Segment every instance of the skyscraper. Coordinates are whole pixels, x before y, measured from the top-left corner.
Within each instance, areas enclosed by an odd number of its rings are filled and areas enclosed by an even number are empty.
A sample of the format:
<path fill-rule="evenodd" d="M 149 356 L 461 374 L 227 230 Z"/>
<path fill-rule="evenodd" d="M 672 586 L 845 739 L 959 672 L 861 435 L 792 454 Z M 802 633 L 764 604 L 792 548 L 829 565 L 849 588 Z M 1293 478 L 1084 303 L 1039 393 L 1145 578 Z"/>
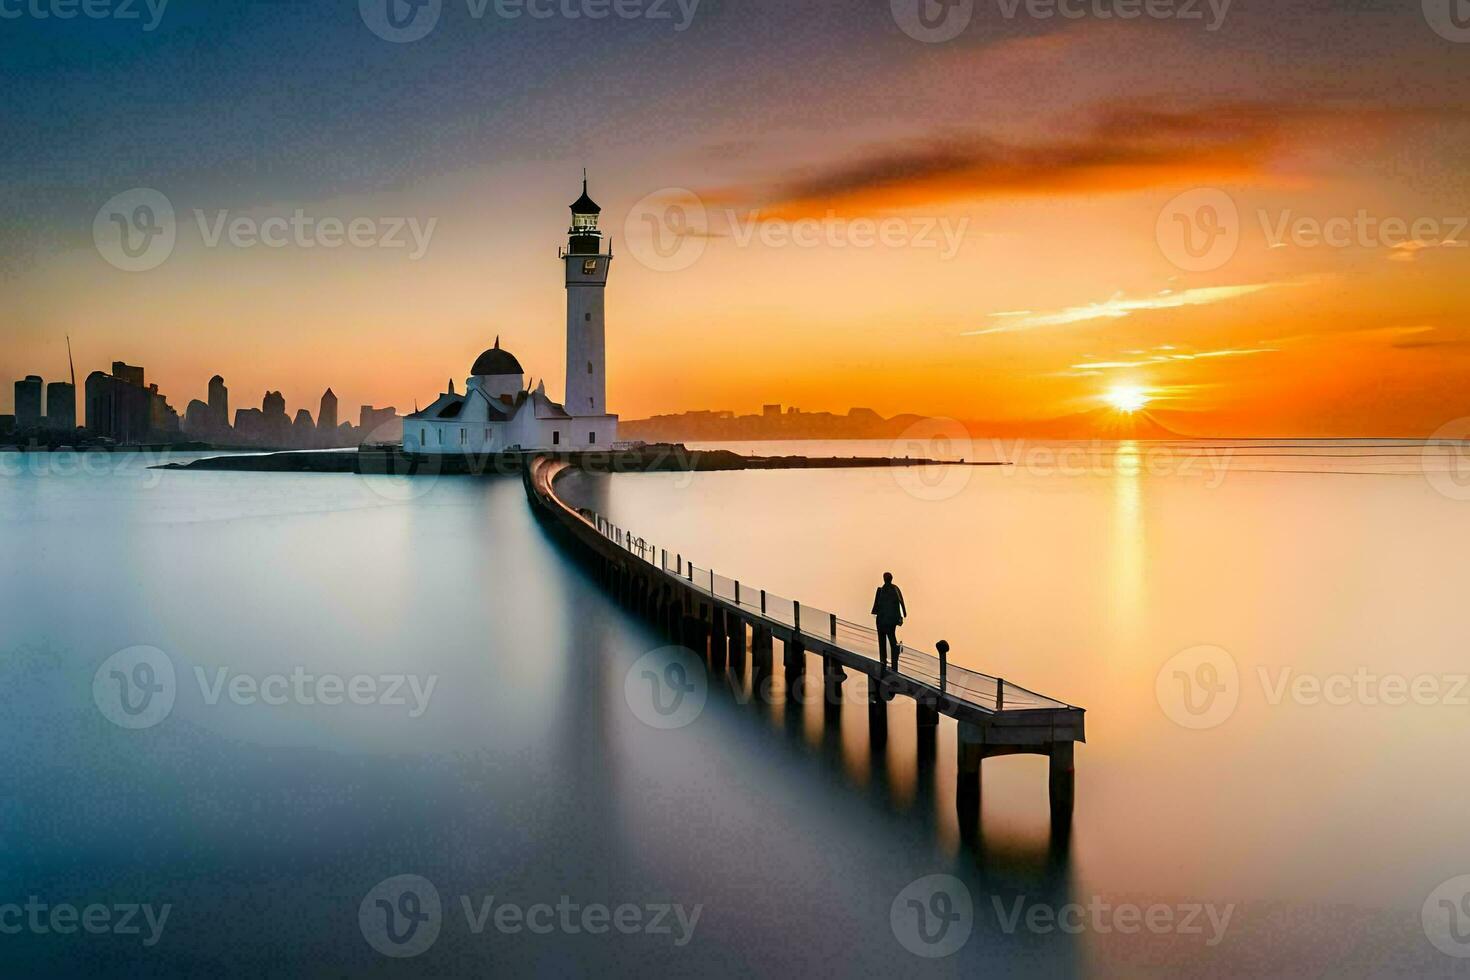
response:
<path fill-rule="evenodd" d="M 316 437 L 318 445 L 325 447 L 332 447 L 338 445 L 340 437 L 338 430 L 338 399 L 329 387 L 324 393 L 321 399 L 316 428 Z"/>
<path fill-rule="evenodd" d="M 119 361 L 112 364 L 112 376 L 127 383 L 141 388 L 145 387 L 145 372 L 142 366 L 131 366 L 123 362 Z"/>
<path fill-rule="evenodd" d="M 43 380 L 40 376 L 31 375 L 22 380 L 16 381 L 14 386 L 15 418 L 16 431 L 21 431 L 38 427 L 41 421 Z"/>
<path fill-rule="evenodd" d="M 280 391 L 267 391 L 262 402 L 263 423 L 265 431 L 264 436 L 268 445 L 278 448 L 288 446 L 290 439 L 291 421 L 286 412 L 286 402 Z"/>
<path fill-rule="evenodd" d="M 318 430 L 335 431 L 338 424 L 338 401 L 332 389 L 328 388 L 322 396 L 317 421 Z"/>
<path fill-rule="evenodd" d="M 221 376 L 216 375 L 209 380 L 208 391 L 208 403 L 210 424 L 217 433 L 224 433 L 229 427 L 228 389 Z"/>
<path fill-rule="evenodd" d="M 120 444 L 133 444 L 145 441 L 150 431 L 151 393 L 140 385 L 118 376 L 95 371 L 85 381 L 86 424 L 89 431 L 98 436 L 108 438 Z M 142 368 L 129 370 L 130 377 L 142 377 Z M 127 368 L 120 361 L 113 366 Z"/>
<path fill-rule="evenodd" d="M 70 432 L 76 428 L 76 401 L 74 385 L 68 382 L 52 382 L 47 387 L 46 396 L 46 423 L 48 428 L 61 432 Z"/>

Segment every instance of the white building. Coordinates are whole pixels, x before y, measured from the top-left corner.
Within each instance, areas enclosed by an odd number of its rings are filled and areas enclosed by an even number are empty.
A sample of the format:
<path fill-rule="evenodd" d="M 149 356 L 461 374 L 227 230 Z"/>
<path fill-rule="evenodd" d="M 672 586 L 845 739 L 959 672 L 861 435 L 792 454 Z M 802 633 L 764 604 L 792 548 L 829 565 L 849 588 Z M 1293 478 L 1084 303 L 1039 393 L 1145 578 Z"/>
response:
<path fill-rule="evenodd" d="M 602 234 L 598 227 L 600 208 L 589 198 L 584 178 L 583 194 L 573 205 L 568 245 L 558 251 L 564 265 L 568 315 L 565 404 L 557 404 L 546 395 L 544 382 L 526 391 L 524 372 L 517 358 L 500 347 L 500 338 L 476 360 L 462 394 L 456 393 L 453 380 L 432 405 L 404 419 L 403 450 L 413 454 L 477 454 L 513 450 L 610 448 L 617 439 L 618 417 L 606 413 L 605 292 L 612 255 L 610 247 L 604 254 Z"/>

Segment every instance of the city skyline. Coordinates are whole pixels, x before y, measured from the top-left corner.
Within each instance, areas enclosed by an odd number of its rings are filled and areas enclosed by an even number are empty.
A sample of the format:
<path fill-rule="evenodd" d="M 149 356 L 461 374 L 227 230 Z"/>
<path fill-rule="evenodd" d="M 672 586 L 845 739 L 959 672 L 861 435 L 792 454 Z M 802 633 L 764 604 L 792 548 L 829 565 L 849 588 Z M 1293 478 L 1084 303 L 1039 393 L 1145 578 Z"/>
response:
<path fill-rule="evenodd" d="M 590 167 L 620 261 L 608 397 L 630 418 L 716 406 L 744 413 L 775 399 L 838 412 L 851 405 L 965 419 L 1046 419 L 1096 408 L 1121 384 L 1198 419 L 1198 435 L 1429 435 L 1464 412 L 1470 345 L 1465 155 L 1470 117 L 1462 86 L 1465 46 L 1416 4 L 1293 7 L 1239 1 L 1202 21 L 1013 16 L 982 4 L 947 43 L 926 43 L 885 4 L 752 3 L 699 7 L 690 21 L 471 18 L 451 4 L 429 34 L 406 44 L 383 39 L 352 5 L 174 11 L 142 42 L 117 24 L 81 23 L 47 57 L 0 39 L 15 68 L 13 102 L 21 123 L 75 122 L 55 139 L 16 146 L 2 179 L 24 208 L 0 259 L 13 270 L 5 372 L 17 377 L 60 359 L 59 336 L 147 361 L 165 389 L 183 391 L 218 364 L 234 364 L 240 390 L 278 388 L 296 405 L 314 397 L 316 366 L 335 363 L 337 392 L 349 402 L 409 405 L 501 334 L 531 363 L 554 364 L 562 341 L 555 254 L 566 185 Z M 147 271 L 125 271 L 99 251 L 97 226 L 136 214 L 106 206 L 139 190 L 156 195 L 173 215 L 168 257 Z M 303 94 L 287 107 L 248 83 L 289 67 Z M 665 92 L 658 78 L 697 69 L 702 85 Z M 321 55 L 307 66 L 281 58 L 305 37 Z M 97 153 L 114 162 L 105 178 L 77 179 Z M 87 65 L 87 100 L 62 69 Z M 145 134 L 128 124 L 138 103 L 152 106 Z"/>

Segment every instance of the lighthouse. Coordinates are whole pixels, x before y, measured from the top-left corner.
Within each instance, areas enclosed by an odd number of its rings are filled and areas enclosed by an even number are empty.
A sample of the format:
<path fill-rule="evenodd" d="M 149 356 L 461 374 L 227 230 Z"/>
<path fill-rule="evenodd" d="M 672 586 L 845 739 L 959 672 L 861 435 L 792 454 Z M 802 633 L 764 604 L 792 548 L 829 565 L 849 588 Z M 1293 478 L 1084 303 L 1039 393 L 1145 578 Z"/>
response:
<path fill-rule="evenodd" d="M 566 379 L 564 407 L 574 417 L 606 417 L 606 369 L 605 294 L 612 257 L 610 246 L 604 250 L 603 234 L 598 227 L 601 209 L 588 195 L 585 173 L 582 194 L 572 205 L 568 244 L 559 252 L 565 266 L 565 282 L 567 294 Z"/>
<path fill-rule="evenodd" d="M 558 251 L 564 264 L 567 295 L 566 382 L 564 405 L 550 400 L 544 380 L 528 390 L 526 375 L 518 359 L 501 345 L 500 338 L 475 361 L 462 393 L 457 392 L 453 382 L 427 407 L 405 418 L 402 446 L 406 453 L 417 455 L 483 454 L 487 453 L 611 449 L 617 442 L 619 417 L 606 413 L 605 289 L 613 250 L 603 248 L 603 236 L 598 227 L 600 208 L 589 196 L 584 172 L 583 195 L 571 206 L 572 220 L 567 244 Z"/>

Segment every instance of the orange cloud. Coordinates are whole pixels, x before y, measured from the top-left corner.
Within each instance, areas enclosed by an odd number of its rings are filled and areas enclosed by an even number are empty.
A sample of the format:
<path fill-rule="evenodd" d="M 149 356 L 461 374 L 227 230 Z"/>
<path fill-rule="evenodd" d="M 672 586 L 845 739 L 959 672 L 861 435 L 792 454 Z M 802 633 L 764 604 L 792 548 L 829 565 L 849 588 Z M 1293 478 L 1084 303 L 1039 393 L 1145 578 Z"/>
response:
<path fill-rule="evenodd" d="M 708 201 L 757 205 L 764 219 L 775 220 L 908 209 L 960 201 L 978 201 L 997 197 L 1121 193 L 1157 187 L 1244 180 L 1286 182 L 1288 178 L 1271 170 L 1274 161 L 1301 144 L 1361 137 L 1366 129 L 1377 131 L 1417 120 L 1467 117 L 1464 108 L 1319 107 L 1289 104 L 1233 103 L 1164 110 L 1122 102 L 1095 108 L 1076 136 L 1012 143 L 977 133 L 942 134 L 877 148 L 853 160 L 818 168 L 764 185 L 710 190 L 703 195 Z"/>

